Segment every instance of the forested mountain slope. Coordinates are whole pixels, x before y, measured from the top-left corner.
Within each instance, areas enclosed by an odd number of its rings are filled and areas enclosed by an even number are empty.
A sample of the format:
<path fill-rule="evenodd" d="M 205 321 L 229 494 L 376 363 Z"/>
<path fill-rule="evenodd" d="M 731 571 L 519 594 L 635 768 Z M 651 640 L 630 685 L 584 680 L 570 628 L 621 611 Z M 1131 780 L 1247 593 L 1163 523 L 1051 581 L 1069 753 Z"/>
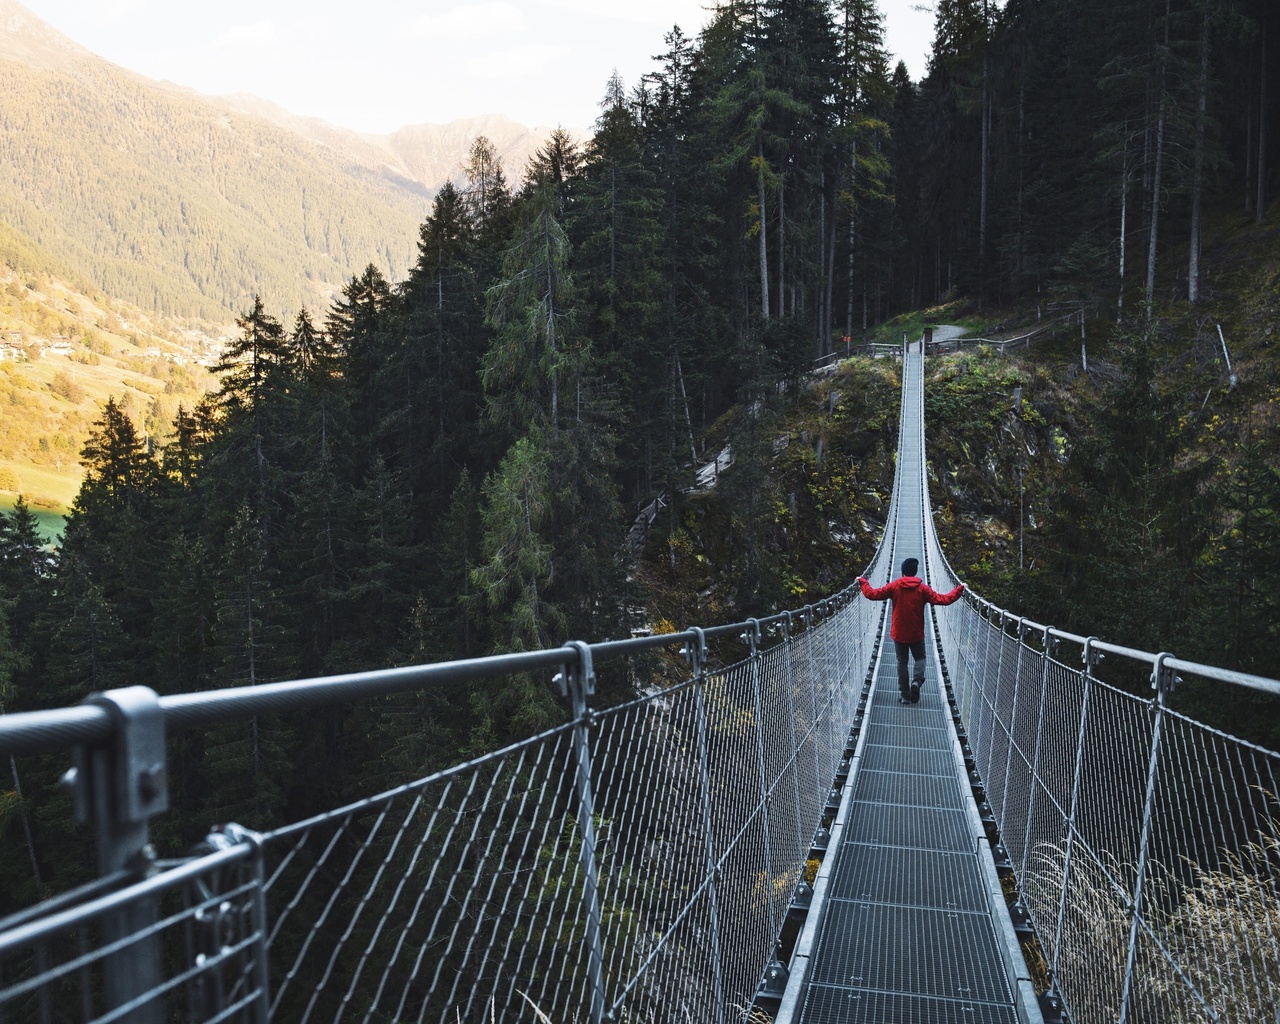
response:
<path fill-rule="evenodd" d="M 518 169 L 545 136 L 499 119 L 409 128 L 385 138 L 360 135 L 287 113 L 250 97 L 212 99 L 130 73 L 85 51 L 35 18 L 14 0 L 0 0 L 0 220 L 50 254 L 60 266 L 48 268 L 145 309 L 169 315 L 225 319 L 263 293 L 277 310 L 326 307 L 345 279 L 371 262 L 395 280 L 404 277 L 412 262 L 417 230 L 438 184 L 457 174 L 476 135 L 494 130 L 496 146 Z"/>
<path fill-rule="evenodd" d="M 270 293 L 245 303 L 213 397 L 176 417 L 168 444 L 148 446 L 131 411 L 109 403 L 81 453 L 87 473 L 56 562 L 45 557 L 22 510 L 4 519 L 0 545 L 7 707 L 57 706 L 124 681 L 177 692 L 536 647 L 767 612 L 824 596 L 866 565 L 883 510 L 898 401 L 892 361 L 855 360 L 819 384 L 807 377 L 814 358 L 877 328 L 902 336 L 890 315 L 1010 323 L 1062 305 L 1084 312 L 1085 354 L 1078 324 L 1015 361 L 974 350 L 932 364 L 927 430 L 948 547 L 960 572 L 1015 608 L 1099 635 L 1274 675 L 1277 577 L 1276 296 L 1276 88 L 1265 73 L 1280 46 L 1272 5 L 1258 0 L 1009 0 L 943 0 L 929 73 L 919 84 L 889 65 L 874 0 L 774 0 L 723 6 L 697 40 L 670 32 L 654 74 L 630 88 L 611 80 L 589 145 L 554 132 L 514 192 L 490 150 L 433 198 L 411 266 L 396 280 L 374 265 L 348 280 L 334 304 L 309 316 Z M 170 844 L 182 848 L 215 819 L 255 826 L 306 813 L 562 720 L 564 712 L 544 678 L 520 678 L 215 734 L 183 748 L 174 770 Z M 52 873 L 66 820 L 50 775 L 33 781 L 36 855 Z M 602 699 L 621 698 L 663 670 L 659 662 L 602 673 Z M 639 557 L 624 544 L 638 512 L 663 500 Z M 728 449 L 733 461 L 711 488 L 694 489 L 695 466 Z M 8 849 L 0 885 L 29 886 L 27 861 Z M 1235 359 L 1235 385 L 1219 360 L 1218 323 Z M 295 267 L 314 255 L 295 238 Z"/>

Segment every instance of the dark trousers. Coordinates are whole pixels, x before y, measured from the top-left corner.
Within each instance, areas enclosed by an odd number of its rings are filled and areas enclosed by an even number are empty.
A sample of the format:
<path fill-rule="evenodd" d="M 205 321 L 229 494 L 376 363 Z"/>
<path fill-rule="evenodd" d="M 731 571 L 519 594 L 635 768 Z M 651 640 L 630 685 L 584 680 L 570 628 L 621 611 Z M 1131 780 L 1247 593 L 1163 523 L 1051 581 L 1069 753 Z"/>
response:
<path fill-rule="evenodd" d="M 921 640 L 911 643 L 894 641 L 898 666 L 898 683 L 902 696 L 909 696 L 909 688 L 908 657 L 909 653 L 914 659 L 914 680 L 923 687 L 925 676 L 925 642 Z"/>

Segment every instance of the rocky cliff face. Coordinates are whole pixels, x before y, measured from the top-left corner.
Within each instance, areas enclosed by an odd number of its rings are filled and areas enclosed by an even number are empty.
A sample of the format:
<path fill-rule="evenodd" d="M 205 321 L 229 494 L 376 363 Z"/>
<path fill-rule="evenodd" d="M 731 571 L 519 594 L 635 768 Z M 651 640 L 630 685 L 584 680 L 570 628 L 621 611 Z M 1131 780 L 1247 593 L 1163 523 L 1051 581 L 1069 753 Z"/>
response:
<path fill-rule="evenodd" d="M 775 398 L 732 411 L 712 430 L 707 457 L 729 448 L 733 464 L 667 505 L 656 517 L 635 579 L 648 597 L 646 612 L 652 629 L 674 628 L 675 624 L 725 622 L 813 602 L 849 584 L 866 568 L 883 529 L 892 489 L 900 381 L 895 361 L 859 359 L 844 363 L 830 376 L 809 379 Z"/>

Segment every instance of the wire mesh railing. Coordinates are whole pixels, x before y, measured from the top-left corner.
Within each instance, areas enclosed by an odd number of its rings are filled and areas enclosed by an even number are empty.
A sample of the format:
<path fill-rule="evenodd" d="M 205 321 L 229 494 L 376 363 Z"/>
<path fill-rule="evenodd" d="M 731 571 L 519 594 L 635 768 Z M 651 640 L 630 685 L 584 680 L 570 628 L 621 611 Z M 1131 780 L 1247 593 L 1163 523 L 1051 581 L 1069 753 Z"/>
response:
<path fill-rule="evenodd" d="M 99 705 L 0 718 L 0 753 L 77 748 L 82 802 L 97 823 L 104 880 L 0 922 L 0 1021 L 388 1021 L 557 1020 L 723 1021 L 750 1004 L 805 866 L 847 736 L 881 611 L 850 590 L 797 612 L 704 630 L 422 668 L 158 699 L 140 687 L 105 695 Z M 170 730 L 500 673 L 555 670 L 570 709 L 567 722 L 522 742 L 304 821 L 258 832 L 226 826 L 189 860 L 158 863 L 150 851 L 146 823 L 164 809 L 164 732 Z M 689 679 L 614 707 L 593 707 L 595 661 L 677 645 L 692 668 Z M 706 644 L 728 638 L 744 643 L 745 657 L 725 668 L 711 664 Z"/>
<path fill-rule="evenodd" d="M 1132 649 L 1042 626 L 971 594 L 935 620 L 954 698 L 990 806 L 1043 950 L 1048 981 L 1076 1024 L 1103 1022 L 1280 1022 L 1280 755 L 1195 721 L 1169 706 L 1175 687 L 1192 681 L 1280 694 L 1280 683 Z M 926 545 L 932 573 L 947 586 L 954 579 L 930 520 Z M 1137 667 L 1151 679 L 1151 697 L 1137 696 L 1117 684 Z"/>
<path fill-rule="evenodd" d="M 869 665 L 883 606 L 857 600 L 854 588 L 800 611 L 706 630 L 343 677 L 162 698 L 140 687 L 111 692 L 75 709 L 0 717 L 0 755 L 76 750 L 76 803 L 99 837 L 99 881 L 0 921 L 0 1021 L 398 1021 L 549 1020 L 726 1021 L 751 1001 L 809 857 Z M 960 721 L 1043 952 L 1047 977 L 1077 1023 L 1280 1021 L 1279 755 L 1193 721 L 1169 704 L 1183 679 L 1280 693 L 1280 683 L 1129 649 L 1041 626 L 971 595 L 933 616 Z M 570 706 L 565 724 L 492 753 L 297 823 L 257 832 L 226 825 L 188 859 L 156 861 L 147 824 L 166 809 L 165 732 L 515 673 L 554 673 Z M 690 678 L 614 707 L 596 706 L 593 665 L 601 660 L 680 646 Z M 955 582 L 927 513 L 923 457 L 919 460 L 929 580 L 938 589 Z M 709 662 L 707 640 L 741 640 L 747 656 L 725 668 Z M 1116 683 L 1136 665 L 1152 677 L 1152 697 L 1135 696 Z M 883 543 L 866 575 L 886 576 L 893 544 Z"/>

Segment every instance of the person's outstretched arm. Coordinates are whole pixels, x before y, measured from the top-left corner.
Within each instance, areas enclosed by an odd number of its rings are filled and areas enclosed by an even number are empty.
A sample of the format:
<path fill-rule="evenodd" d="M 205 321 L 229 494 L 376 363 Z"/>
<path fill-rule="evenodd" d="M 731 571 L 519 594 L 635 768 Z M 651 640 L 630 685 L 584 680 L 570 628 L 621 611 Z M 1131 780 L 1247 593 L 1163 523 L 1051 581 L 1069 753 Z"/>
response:
<path fill-rule="evenodd" d="M 961 595 L 965 588 L 964 584 L 960 583 L 952 590 L 944 595 L 939 594 L 926 585 L 922 586 L 927 603 L 939 605 L 948 605 L 954 603 Z"/>
<path fill-rule="evenodd" d="M 884 600 L 890 598 L 892 594 L 891 584 L 881 588 L 874 588 L 866 578 L 860 576 L 857 580 L 860 586 L 863 596 L 871 600 L 876 601 Z"/>

